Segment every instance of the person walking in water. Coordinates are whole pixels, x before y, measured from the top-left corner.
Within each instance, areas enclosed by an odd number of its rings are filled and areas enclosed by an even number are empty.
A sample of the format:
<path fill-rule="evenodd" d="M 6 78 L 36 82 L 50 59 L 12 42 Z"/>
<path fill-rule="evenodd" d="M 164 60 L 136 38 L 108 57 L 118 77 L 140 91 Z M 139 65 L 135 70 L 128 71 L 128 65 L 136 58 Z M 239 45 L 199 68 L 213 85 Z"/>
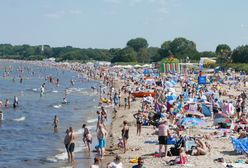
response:
<path fill-rule="evenodd" d="M 14 96 L 13 107 L 14 108 L 16 108 L 18 105 L 18 97 L 16 96 Z"/>
<path fill-rule="evenodd" d="M 59 119 L 56 114 L 54 117 L 53 125 L 54 127 L 54 133 L 58 132 Z"/>
<path fill-rule="evenodd" d="M 68 128 L 66 131 L 66 134 L 64 140 L 64 144 L 67 152 L 68 158 L 68 163 L 72 162 L 70 160 L 71 158 L 69 150 L 69 145 L 70 141 L 69 132 L 70 132 Z"/>
<path fill-rule="evenodd" d="M 106 130 L 102 124 L 99 125 L 99 129 L 97 135 L 97 136 L 99 143 L 98 148 L 99 146 L 99 153 L 101 157 L 102 158 L 103 158 L 106 146 L 106 140 L 107 134 L 108 134 Z"/>
<path fill-rule="evenodd" d="M 89 130 L 86 126 L 86 124 L 83 124 L 82 128 L 84 129 L 83 137 L 83 141 L 86 146 L 87 144 L 87 147 L 90 155 L 90 148 L 91 150 L 90 146 L 92 142 L 92 136 Z"/>
<path fill-rule="evenodd" d="M 40 97 L 42 97 L 45 91 L 45 83 L 43 83 L 40 88 Z"/>
<path fill-rule="evenodd" d="M 5 101 L 5 107 L 8 108 L 10 104 L 8 97 Z"/>
<path fill-rule="evenodd" d="M 75 141 L 75 135 L 74 131 L 72 127 L 70 127 L 69 130 L 69 147 L 70 161 L 72 163 L 74 163 L 75 159 L 74 161 L 74 155 Z"/>

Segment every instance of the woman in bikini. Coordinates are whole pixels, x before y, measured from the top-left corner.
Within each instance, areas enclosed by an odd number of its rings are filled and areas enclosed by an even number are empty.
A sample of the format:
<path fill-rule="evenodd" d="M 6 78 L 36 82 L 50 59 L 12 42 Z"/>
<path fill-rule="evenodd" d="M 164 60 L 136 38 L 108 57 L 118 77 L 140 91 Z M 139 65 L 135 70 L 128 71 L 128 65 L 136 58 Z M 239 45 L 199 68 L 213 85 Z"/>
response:
<path fill-rule="evenodd" d="M 126 153 L 127 147 L 127 141 L 129 137 L 129 129 L 127 123 L 127 121 L 124 121 L 123 123 L 122 136 L 124 148 L 124 153 Z"/>
<path fill-rule="evenodd" d="M 141 130 L 144 118 L 142 111 L 139 110 L 138 113 L 137 113 L 133 115 L 136 120 L 137 128 L 137 135 L 139 135 L 140 137 L 141 131 Z"/>

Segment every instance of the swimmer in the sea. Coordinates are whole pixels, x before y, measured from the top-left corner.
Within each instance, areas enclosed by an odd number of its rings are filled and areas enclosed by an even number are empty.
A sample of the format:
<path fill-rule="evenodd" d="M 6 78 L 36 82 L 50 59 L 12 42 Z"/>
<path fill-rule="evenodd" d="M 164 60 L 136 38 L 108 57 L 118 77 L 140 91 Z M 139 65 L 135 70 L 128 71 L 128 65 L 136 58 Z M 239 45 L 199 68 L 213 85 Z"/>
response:
<path fill-rule="evenodd" d="M 59 119 L 56 114 L 54 117 L 53 125 L 54 127 L 54 131 L 55 133 L 58 132 Z"/>

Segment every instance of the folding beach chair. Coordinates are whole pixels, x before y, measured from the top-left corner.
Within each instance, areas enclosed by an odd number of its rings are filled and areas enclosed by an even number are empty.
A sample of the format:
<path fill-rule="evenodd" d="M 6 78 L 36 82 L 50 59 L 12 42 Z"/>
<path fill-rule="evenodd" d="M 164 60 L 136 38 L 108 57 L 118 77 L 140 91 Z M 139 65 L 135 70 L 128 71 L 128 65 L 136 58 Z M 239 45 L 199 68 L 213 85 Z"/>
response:
<path fill-rule="evenodd" d="M 240 139 L 238 139 L 233 137 L 231 138 L 234 149 L 236 153 L 243 154 L 245 153 L 248 154 L 248 137 Z"/>

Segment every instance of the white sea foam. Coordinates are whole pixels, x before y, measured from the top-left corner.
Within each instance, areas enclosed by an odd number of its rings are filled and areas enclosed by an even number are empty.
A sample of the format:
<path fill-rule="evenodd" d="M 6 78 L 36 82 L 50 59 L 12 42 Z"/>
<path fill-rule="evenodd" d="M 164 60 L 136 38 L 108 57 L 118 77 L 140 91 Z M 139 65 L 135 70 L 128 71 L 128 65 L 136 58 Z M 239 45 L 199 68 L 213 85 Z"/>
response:
<path fill-rule="evenodd" d="M 67 152 L 66 151 L 61 153 L 60 153 L 54 156 L 56 161 L 56 159 L 59 160 L 64 160 L 68 159 Z M 85 148 L 87 147 L 77 146 L 76 145 L 74 152 L 76 153 L 81 151 Z"/>
<path fill-rule="evenodd" d="M 33 88 L 32 91 L 37 92 L 39 90 L 37 88 Z"/>
<path fill-rule="evenodd" d="M 87 120 L 87 123 L 93 123 L 98 121 L 98 119 L 96 118 L 92 119 Z"/>
<path fill-rule="evenodd" d="M 19 121 L 23 121 L 27 118 L 25 116 L 18 118 L 12 120 L 14 121 L 21 122 Z"/>
<path fill-rule="evenodd" d="M 58 93 L 58 91 L 56 90 L 51 91 L 54 93 Z"/>
<path fill-rule="evenodd" d="M 60 104 L 56 105 L 53 105 L 54 108 L 58 108 L 57 109 L 62 107 L 62 105 Z"/>
<path fill-rule="evenodd" d="M 84 130 L 82 127 L 81 129 L 80 129 L 76 131 L 75 132 L 76 135 L 83 134 Z M 96 126 L 88 125 L 90 126 L 88 126 L 86 127 L 90 130 Z"/>
<path fill-rule="evenodd" d="M 52 157 L 47 157 L 45 161 L 50 163 L 54 163 L 58 162 L 56 158 Z"/>

